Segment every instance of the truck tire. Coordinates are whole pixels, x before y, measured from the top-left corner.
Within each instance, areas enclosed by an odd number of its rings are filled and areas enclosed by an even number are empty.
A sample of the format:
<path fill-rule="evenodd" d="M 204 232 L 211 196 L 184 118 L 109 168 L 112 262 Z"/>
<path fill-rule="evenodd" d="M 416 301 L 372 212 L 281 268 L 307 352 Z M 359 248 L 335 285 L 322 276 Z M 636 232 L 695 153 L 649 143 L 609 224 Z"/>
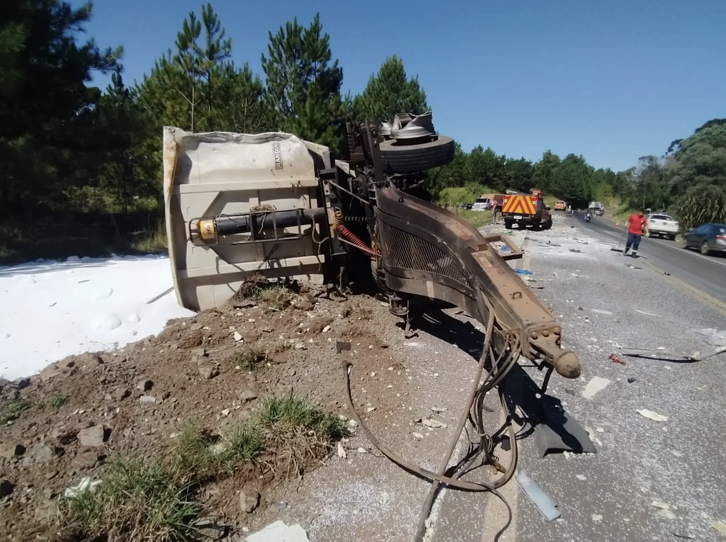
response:
<path fill-rule="evenodd" d="M 437 140 L 419 144 L 407 145 L 394 139 L 384 141 L 379 145 L 384 168 L 389 173 L 408 173 L 426 170 L 453 162 L 455 146 L 453 138 L 439 135 Z"/>
<path fill-rule="evenodd" d="M 513 226 L 513 222 L 511 221 L 505 220 L 504 223 L 506 229 L 511 230 Z"/>

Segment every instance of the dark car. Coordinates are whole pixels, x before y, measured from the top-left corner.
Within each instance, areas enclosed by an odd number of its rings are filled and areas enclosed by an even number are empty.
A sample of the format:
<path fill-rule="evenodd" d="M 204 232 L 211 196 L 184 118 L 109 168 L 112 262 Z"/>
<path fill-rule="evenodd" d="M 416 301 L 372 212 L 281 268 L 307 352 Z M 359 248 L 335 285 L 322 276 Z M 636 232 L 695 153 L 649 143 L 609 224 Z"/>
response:
<path fill-rule="evenodd" d="M 698 248 L 702 254 L 707 255 L 713 252 L 726 252 L 726 224 L 705 223 L 685 233 L 685 241 L 684 248 Z"/>

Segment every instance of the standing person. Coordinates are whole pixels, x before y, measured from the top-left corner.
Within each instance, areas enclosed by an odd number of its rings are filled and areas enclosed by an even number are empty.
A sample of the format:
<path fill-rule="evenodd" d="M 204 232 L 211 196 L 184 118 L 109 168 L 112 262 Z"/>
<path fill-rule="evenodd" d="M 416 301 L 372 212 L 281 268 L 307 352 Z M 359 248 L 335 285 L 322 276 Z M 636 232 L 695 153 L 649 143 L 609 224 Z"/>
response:
<path fill-rule="evenodd" d="M 627 219 L 628 229 L 628 235 L 625 249 L 623 254 L 626 256 L 632 245 L 633 249 L 632 257 L 637 257 L 637 253 L 641 239 L 647 224 L 647 220 L 644 215 L 644 211 L 642 208 L 638 213 L 634 213 Z"/>
<path fill-rule="evenodd" d="M 496 222 L 497 213 L 497 209 L 498 203 L 496 199 L 493 199 L 492 201 L 491 214 L 492 222 Z"/>

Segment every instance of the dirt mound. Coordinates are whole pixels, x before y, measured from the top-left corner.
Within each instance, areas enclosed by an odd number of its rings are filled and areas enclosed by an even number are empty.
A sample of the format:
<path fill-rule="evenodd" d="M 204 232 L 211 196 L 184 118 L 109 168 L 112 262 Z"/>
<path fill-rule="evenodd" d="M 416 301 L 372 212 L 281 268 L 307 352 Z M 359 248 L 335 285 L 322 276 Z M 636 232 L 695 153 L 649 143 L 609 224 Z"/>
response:
<path fill-rule="evenodd" d="M 265 418 L 275 435 L 266 434 L 268 448 L 244 463 L 228 463 L 224 477 L 211 477 L 198 484 L 194 497 L 205 506 L 205 511 L 234 532 L 247 523 L 249 511 L 266 504 L 265 489 L 289 476 L 301 475 L 335 449 L 324 441 L 312 454 L 298 456 L 280 449 L 278 435 L 295 429 L 281 429 L 273 412 L 297 407 L 316 427 L 328 427 L 339 414 L 345 414 L 342 377 L 336 346 L 339 340 L 349 342 L 358 362 L 364 370 L 379 370 L 395 363 L 385 343 L 377 338 L 376 315 L 387 312 L 376 299 L 362 296 L 335 299 L 305 291 L 266 287 L 256 282 L 224 308 L 201 312 L 192 318 L 170 321 L 161 333 L 115 351 L 74 355 L 51 365 L 33 377 L 11 382 L 0 382 L 0 531 L 8 534 L 8 539 L 28 540 L 58 532 L 60 495 L 83 479 L 98 480 L 114 475 L 114 458 L 136 458 L 145 464 L 177 454 L 180 426 L 191 420 L 204 436 L 204 446 L 212 447 L 243 422 Z M 301 399 L 304 403 L 282 406 L 263 403 L 269 397 Z M 322 419 L 320 412 L 330 412 L 336 416 Z"/>

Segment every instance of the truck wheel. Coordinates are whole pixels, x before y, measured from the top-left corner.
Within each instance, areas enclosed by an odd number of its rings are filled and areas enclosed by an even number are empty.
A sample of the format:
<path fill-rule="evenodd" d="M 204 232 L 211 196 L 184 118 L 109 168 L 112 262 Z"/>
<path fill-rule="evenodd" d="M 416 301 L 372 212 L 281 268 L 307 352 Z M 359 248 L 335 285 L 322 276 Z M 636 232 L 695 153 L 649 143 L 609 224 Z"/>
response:
<path fill-rule="evenodd" d="M 380 142 L 380 151 L 384 167 L 389 173 L 408 173 L 426 170 L 453 162 L 455 146 L 453 138 L 439 135 L 437 140 L 419 144 L 407 145 L 402 141 L 393 139 Z"/>
<path fill-rule="evenodd" d="M 506 221 L 504 223 L 506 229 L 510 229 L 511 230 L 513 226 L 513 222 L 504 220 Z"/>

